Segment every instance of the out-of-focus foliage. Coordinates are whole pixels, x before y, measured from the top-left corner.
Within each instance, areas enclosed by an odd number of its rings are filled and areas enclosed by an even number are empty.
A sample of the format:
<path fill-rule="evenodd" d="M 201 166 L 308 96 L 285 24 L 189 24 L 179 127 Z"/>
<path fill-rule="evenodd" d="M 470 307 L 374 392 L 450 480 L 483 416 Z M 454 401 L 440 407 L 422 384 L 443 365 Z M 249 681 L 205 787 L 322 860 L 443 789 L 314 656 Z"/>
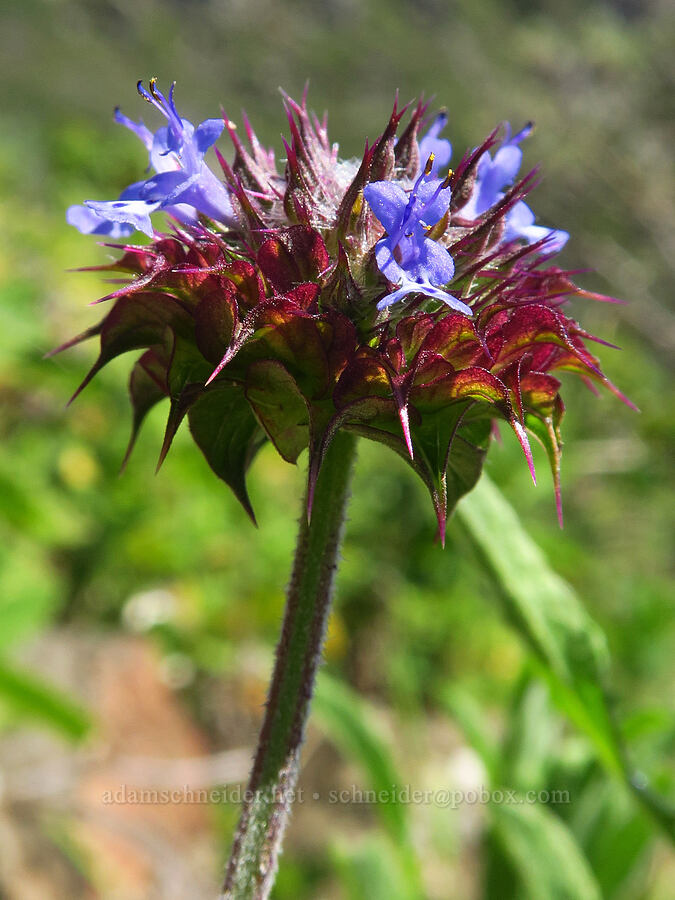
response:
<path fill-rule="evenodd" d="M 588 330 L 622 346 L 622 353 L 599 347 L 603 368 L 643 411 L 636 416 L 609 396 L 596 397 L 568 383 L 563 474 L 566 530 L 558 530 L 544 454 L 535 455 L 541 483 L 535 491 L 513 442 L 492 449 L 486 466 L 529 532 L 608 636 L 613 713 L 640 779 L 666 795 L 673 787 L 664 762 L 675 744 L 670 695 L 674 636 L 666 605 L 671 572 L 672 482 L 667 453 L 673 410 L 668 362 L 675 335 L 675 317 L 665 304 L 675 258 L 671 134 L 673 19 L 666 2 L 416 2 L 170 2 L 9 0 L 1 13 L 2 139 L 0 143 L 0 662 L 11 678 L 0 679 L 0 724 L 9 747 L 33 706 L 74 735 L 84 726 L 76 699 L 68 702 L 57 673 L 43 667 L 17 691 L 36 637 L 48 644 L 95 632 L 112 660 L 117 641 L 130 631 L 155 646 L 161 672 L 212 752 L 254 740 L 265 679 L 277 633 L 304 475 L 265 449 L 253 465 L 250 488 L 260 527 L 256 531 L 183 434 L 158 478 L 152 477 L 164 410 L 152 412 L 126 473 L 117 477 L 129 433 L 124 360 L 112 364 L 68 411 L 63 406 L 94 358 L 88 346 L 45 362 L 42 354 L 96 319 L 86 303 L 103 293 L 98 275 L 68 273 L 65 268 L 101 263 L 108 252 L 64 225 L 63 210 L 71 203 L 106 198 L 143 174 L 135 138 L 111 122 L 115 103 L 135 118 L 146 112 L 132 90 L 136 78 L 177 79 L 192 120 L 245 106 L 263 139 L 281 151 L 277 85 L 297 95 L 309 76 L 311 106 L 330 111 L 330 133 L 347 155 L 360 153 L 360 135 L 377 136 L 398 87 L 403 100 L 425 91 L 449 108 L 455 159 L 503 118 L 539 126 L 526 147 L 526 162 L 544 161 L 545 180 L 531 199 L 541 218 L 573 233 L 564 257 L 570 268 L 596 268 L 578 279 L 587 286 L 629 300 L 626 306 L 590 305 L 574 310 Z M 294 813 L 276 897 L 396 896 L 387 884 L 401 839 L 414 848 L 428 897 L 485 897 L 591 897 L 594 882 L 603 898 L 667 898 L 674 875 L 657 826 L 602 765 L 591 741 L 559 714 L 501 606 L 498 589 L 459 516 L 450 523 L 446 551 L 433 544 L 434 524 L 422 489 L 399 460 L 382 448 L 364 446 L 360 453 L 335 612 L 327 644 L 327 667 L 369 705 L 338 715 L 343 698 L 335 693 L 330 727 L 309 737 L 306 771 L 321 793 L 336 783 L 372 786 L 390 770 L 412 786 L 569 790 L 570 803 L 491 809 L 412 803 L 402 819 L 368 806 L 301 803 Z M 64 816 L 42 826 L 83 885 L 88 879 L 105 898 L 105 873 L 82 854 Z M 236 817 L 236 803 L 214 810 L 214 860 L 223 855 Z M 233 697 L 249 711 L 250 723 L 235 733 L 222 713 Z M 523 867 L 524 850 L 535 837 L 548 866 Z M 60 686 L 56 695 L 40 693 L 50 679 Z M 163 733 L 157 733 L 154 756 L 163 756 Z M 564 867 L 574 868 L 575 881 L 563 882 Z"/>

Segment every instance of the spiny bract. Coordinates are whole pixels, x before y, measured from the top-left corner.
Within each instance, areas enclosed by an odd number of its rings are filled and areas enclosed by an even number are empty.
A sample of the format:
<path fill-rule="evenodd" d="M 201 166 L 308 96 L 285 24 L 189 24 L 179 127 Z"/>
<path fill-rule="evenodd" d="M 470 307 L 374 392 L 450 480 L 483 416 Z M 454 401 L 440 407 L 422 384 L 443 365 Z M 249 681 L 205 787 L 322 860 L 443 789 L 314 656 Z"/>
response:
<path fill-rule="evenodd" d="M 429 122 L 425 103 L 393 111 L 379 139 L 366 145 L 362 160 L 341 161 L 322 121 L 288 96 L 283 96 L 290 129 L 283 167 L 277 166 L 273 152 L 263 148 L 245 118 L 246 144 L 229 118 L 207 120 L 196 128 L 177 114 L 172 88 L 168 100 L 153 82 L 138 91 L 168 119 L 156 133 L 116 111 L 116 119 L 142 139 L 156 174 L 127 188 L 116 202 L 89 202 L 68 211 L 68 221 L 87 233 L 125 237 L 140 228 L 152 239 L 149 245 L 107 244 L 123 252 L 117 261 L 100 269 L 130 274 L 130 281 L 106 297 L 114 305 L 102 321 L 58 350 L 98 335 L 101 353 L 77 393 L 108 361 L 127 351 L 143 349 L 129 377 L 134 421 L 128 455 L 146 413 L 165 396 L 171 401 L 161 463 L 183 418 L 214 472 L 228 484 L 252 517 L 244 476 L 257 451 L 269 438 L 283 458 L 294 463 L 304 448 L 309 448 L 309 507 L 324 453 L 340 427 L 389 446 L 407 460 L 430 490 L 443 539 L 447 515 L 479 477 L 495 420 L 504 419 L 516 433 L 534 477 L 528 432 L 544 444 L 552 469 L 559 509 L 560 423 L 564 409 L 553 370 L 568 370 L 614 389 L 585 345 L 592 337 L 560 310 L 571 296 L 607 299 L 580 289 L 552 260 L 569 235 L 538 225 L 524 199 L 533 185 L 535 172 L 517 178 L 529 124 L 515 136 L 495 130 L 481 145 L 463 154 L 454 171 L 445 169 L 453 150 L 441 135 L 448 119 L 444 111 Z M 225 129 L 234 147 L 232 163 L 215 151 L 223 172 L 221 180 L 207 165 L 203 156 Z M 161 210 L 173 217 L 168 232 L 156 232 L 149 216 Z M 397 138 L 401 121 L 409 110 L 409 120 Z"/>

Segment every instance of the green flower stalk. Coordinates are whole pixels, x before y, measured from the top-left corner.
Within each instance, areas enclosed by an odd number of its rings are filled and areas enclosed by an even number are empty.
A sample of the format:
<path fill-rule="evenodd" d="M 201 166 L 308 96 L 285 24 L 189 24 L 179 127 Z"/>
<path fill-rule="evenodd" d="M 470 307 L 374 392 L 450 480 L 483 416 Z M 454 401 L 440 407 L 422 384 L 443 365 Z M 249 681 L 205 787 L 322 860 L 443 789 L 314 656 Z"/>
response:
<path fill-rule="evenodd" d="M 113 304 L 103 320 L 58 350 L 96 336 L 100 354 L 76 395 L 108 361 L 128 351 L 142 350 L 129 379 L 134 421 L 127 459 L 146 413 L 167 398 L 169 413 L 160 464 L 183 420 L 215 474 L 227 483 L 253 520 L 245 475 L 258 450 L 269 440 L 288 463 L 309 450 L 307 489 L 281 639 L 256 758 L 226 878 L 225 898 L 268 897 L 298 772 L 301 746 L 330 603 L 356 437 L 382 442 L 405 459 L 426 485 L 434 506 L 441 542 L 456 502 L 477 483 L 497 421 L 504 420 L 515 434 L 535 479 L 529 437 L 541 441 L 549 457 L 560 520 L 560 427 L 564 409 L 556 371 L 571 371 L 618 394 L 587 347 L 595 339 L 563 311 L 570 297 L 610 300 L 581 289 L 554 260 L 569 235 L 538 224 L 525 199 L 535 183 L 534 171 L 518 179 L 522 141 L 533 130 L 529 124 L 514 137 L 507 126 L 461 157 L 454 171 L 445 168 L 453 149 L 441 134 L 448 120 L 445 112 L 429 121 L 425 103 L 393 110 L 383 131 L 358 160 L 341 161 L 323 122 L 285 95 L 290 134 L 281 168 L 245 120 L 245 143 L 228 117 L 194 126 L 176 112 L 173 87 L 167 100 L 153 81 L 138 90 L 168 121 L 157 133 L 117 112 L 115 117 L 143 141 L 156 174 L 127 188 L 116 202 L 89 201 L 68 211 L 68 220 L 84 232 L 124 239 L 137 229 L 150 236 L 149 244 L 114 243 L 120 259 L 100 269 L 129 275 L 127 283 L 101 299 Z M 215 148 L 223 177 L 217 177 L 204 156 L 225 130 L 234 146 L 230 162 Z M 165 231 L 157 231 L 152 217 L 161 212 L 171 217 Z"/>

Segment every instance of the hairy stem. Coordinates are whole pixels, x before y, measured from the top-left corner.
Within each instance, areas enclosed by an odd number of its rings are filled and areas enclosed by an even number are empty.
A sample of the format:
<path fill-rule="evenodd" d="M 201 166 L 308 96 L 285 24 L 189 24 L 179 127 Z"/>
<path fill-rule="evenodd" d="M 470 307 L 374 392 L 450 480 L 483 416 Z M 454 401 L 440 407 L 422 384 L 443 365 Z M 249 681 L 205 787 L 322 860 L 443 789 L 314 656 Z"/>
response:
<path fill-rule="evenodd" d="M 349 489 L 356 438 L 339 431 L 327 452 L 317 481 L 310 523 L 303 511 L 280 640 L 256 755 L 227 871 L 223 895 L 224 900 L 266 900 L 273 885 L 282 840 L 299 771 L 300 752 L 328 617 Z"/>

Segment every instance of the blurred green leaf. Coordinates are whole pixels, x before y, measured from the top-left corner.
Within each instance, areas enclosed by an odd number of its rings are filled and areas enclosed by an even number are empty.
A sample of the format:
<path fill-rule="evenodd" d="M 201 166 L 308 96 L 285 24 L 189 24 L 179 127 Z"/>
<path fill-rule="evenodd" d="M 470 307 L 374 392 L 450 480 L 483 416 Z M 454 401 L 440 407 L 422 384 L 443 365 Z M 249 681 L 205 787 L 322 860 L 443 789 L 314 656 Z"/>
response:
<path fill-rule="evenodd" d="M 520 900 L 601 900 L 602 896 L 599 886 L 573 835 L 564 822 L 545 806 L 523 803 L 492 804 L 490 808 L 494 825 L 493 836 L 499 844 L 515 869 L 522 889 L 516 896 Z M 492 881 L 485 895 L 486 900 L 504 898 L 503 886 Z"/>
<path fill-rule="evenodd" d="M 406 900 L 412 896 L 423 897 L 419 893 L 411 895 L 401 883 L 398 873 L 399 862 L 391 845 L 380 838 L 370 836 L 365 840 L 348 844 L 339 843 L 332 850 L 340 880 L 345 891 L 344 896 L 345 900 Z"/>
<path fill-rule="evenodd" d="M 508 726 L 501 753 L 501 781 L 522 791 L 542 789 L 548 786 L 550 771 L 555 760 L 562 736 L 560 719 L 552 714 L 548 690 L 546 684 L 534 679 L 527 672 L 518 686 L 512 707 L 509 713 Z"/>
<path fill-rule="evenodd" d="M 88 714 L 77 704 L 66 695 L 41 681 L 33 675 L 18 669 L 0 659 L 0 702 L 7 704 L 12 712 L 50 727 L 71 739 L 77 741 L 82 740 L 90 730 L 91 724 Z"/>
<path fill-rule="evenodd" d="M 488 730 L 484 711 L 469 692 L 457 685 L 447 685 L 440 694 L 439 701 L 453 719 L 458 723 L 469 743 L 481 758 L 492 783 L 498 782 L 501 765 L 500 758 L 500 748 L 497 740 Z"/>
<path fill-rule="evenodd" d="M 322 672 L 319 676 L 313 703 L 313 712 L 321 728 L 344 754 L 349 759 L 361 767 L 373 791 L 391 798 L 392 788 L 403 783 L 397 771 L 387 744 L 380 735 L 373 721 L 373 712 L 361 698 L 347 687 Z M 398 863 L 405 890 L 405 897 L 413 898 L 421 896 L 419 869 L 410 837 L 407 805 L 393 801 L 377 802 L 373 808 L 396 846 Z"/>
<path fill-rule="evenodd" d="M 553 571 L 541 552 L 523 528 L 514 510 L 485 474 L 478 485 L 458 508 L 458 514 L 499 586 L 506 614 L 535 655 L 543 676 L 549 684 L 553 700 L 592 741 L 599 758 L 608 770 L 623 780 L 672 838 L 675 834 L 675 816 L 663 800 L 647 790 L 636 787 L 636 780 L 628 769 L 616 727 L 609 710 L 606 688 L 608 680 L 609 659 L 605 638 L 599 627 L 591 618 L 570 586 Z"/>
<path fill-rule="evenodd" d="M 58 584 L 48 559 L 42 549 L 12 534 L 11 546 L 5 538 L 5 528 L 0 527 L 0 581 L 2 588 L 0 595 L 0 651 L 45 626 L 52 616 L 58 597 Z"/>
<path fill-rule="evenodd" d="M 597 770 L 576 794 L 574 804 L 569 811 L 569 821 L 595 873 L 605 897 L 629 896 L 629 887 L 641 865 L 647 863 L 646 851 L 652 832 L 649 821 L 644 812 L 631 803 L 629 797 Z"/>
<path fill-rule="evenodd" d="M 621 755 L 606 705 L 604 691 L 609 662 L 605 638 L 598 626 L 588 615 L 572 590 L 551 568 L 539 549 L 522 527 L 515 512 L 491 481 L 485 475 L 476 488 L 458 508 L 458 513 L 500 588 L 507 616 L 543 665 L 558 701 L 570 716 L 592 739 L 605 764 L 619 774 L 622 770 Z"/>
<path fill-rule="evenodd" d="M 552 842 L 557 844 L 560 828 L 570 830 L 562 840 L 564 846 L 576 842 L 574 853 L 584 854 L 584 866 L 590 866 L 604 898 L 614 897 L 634 876 L 644 857 L 651 831 L 647 817 L 631 803 L 627 793 L 616 780 L 610 779 L 590 756 L 575 754 L 574 773 L 569 770 L 568 749 L 561 733 L 559 718 L 553 715 L 548 700 L 546 685 L 532 679 L 527 668 L 516 689 L 501 749 L 487 732 L 485 714 L 467 693 L 454 689 L 444 692 L 442 700 L 488 768 L 492 785 L 498 790 L 516 788 L 521 802 L 525 791 L 547 792 L 556 804 L 555 812 L 540 806 Z M 576 896 L 571 883 L 565 887 L 566 894 L 552 874 L 547 874 L 560 860 L 542 857 L 541 839 L 534 840 L 529 832 L 541 825 L 534 823 L 517 819 L 514 836 L 501 834 L 499 828 L 509 829 L 508 813 L 500 815 L 500 805 L 494 804 L 489 807 L 492 826 L 484 846 L 485 898 L 520 897 L 522 884 L 527 885 L 526 898 L 531 896 L 528 878 L 536 877 L 543 897 Z M 568 796 L 565 805 L 558 807 L 555 799 L 559 790 L 556 775 L 565 768 L 564 789 Z M 533 866 L 526 859 L 535 856 L 545 875 L 520 871 Z"/>

